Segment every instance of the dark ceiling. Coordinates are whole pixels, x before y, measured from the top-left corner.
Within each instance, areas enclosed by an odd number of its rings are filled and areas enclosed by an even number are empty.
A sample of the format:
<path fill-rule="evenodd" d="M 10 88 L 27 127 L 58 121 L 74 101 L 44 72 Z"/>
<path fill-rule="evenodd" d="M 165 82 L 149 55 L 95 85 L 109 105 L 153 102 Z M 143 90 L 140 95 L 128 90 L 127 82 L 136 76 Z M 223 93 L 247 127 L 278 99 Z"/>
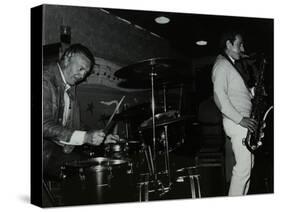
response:
<path fill-rule="evenodd" d="M 273 54 L 273 19 L 239 17 L 207 15 L 181 13 L 163 12 L 147 11 L 112 9 L 104 8 L 114 15 L 129 21 L 133 24 L 139 25 L 145 29 L 167 39 L 173 48 L 187 56 L 193 58 L 208 56 L 215 56 L 218 52 L 218 45 L 220 36 L 222 32 L 228 29 L 236 29 L 244 31 L 244 39 L 246 51 L 251 53 L 256 52 L 265 54 L 272 58 Z M 159 16 L 169 17 L 170 21 L 168 24 L 158 24 L 153 20 Z M 208 46 L 198 46 L 194 43 L 201 38 L 208 41 Z"/>

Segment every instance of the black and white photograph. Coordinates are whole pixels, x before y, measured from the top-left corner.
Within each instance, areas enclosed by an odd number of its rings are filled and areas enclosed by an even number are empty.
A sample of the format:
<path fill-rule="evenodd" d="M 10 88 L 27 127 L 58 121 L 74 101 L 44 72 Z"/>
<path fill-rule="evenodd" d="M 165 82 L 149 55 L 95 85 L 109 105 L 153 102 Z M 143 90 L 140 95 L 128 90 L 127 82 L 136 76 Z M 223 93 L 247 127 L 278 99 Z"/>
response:
<path fill-rule="evenodd" d="M 9 0 L 2 3 L 0 8 L 1 44 L 1 100 L 0 203 L 0 211 L 38 211 L 44 209 L 58 211 L 118 211 L 127 212 L 162 211 L 225 211 L 229 212 L 246 211 L 276 211 L 280 201 L 280 147 L 279 136 L 280 98 L 278 94 L 280 77 L 280 14 L 278 1 L 272 0 L 265 1 L 183 0 L 166 1 L 160 0 L 131 1 L 127 0 L 49 0 L 45 1 L 31 0 L 27 1 Z"/>
<path fill-rule="evenodd" d="M 230 198 L 261 194 L 274 194 L 274 188 L 274 34 L 274 18 L 213 15 L 191 13 L 99 7 L 93 7 L 44 4 L 31 9 L 31 39 L 36 37 L 39 42 L 31 41 L 31 62 L 41 58 L 41 64 L 31 65 L 31 102 L 33 108 L 31 116 L 31 178 L 38 183 L 31 183 L 31 202 L 41 207 L 53 207 L 98 204 L 140 202 L 147 202 L 218 197 Z M 40 128 L 42 141 L 38 144 L 38 128 Z"/>

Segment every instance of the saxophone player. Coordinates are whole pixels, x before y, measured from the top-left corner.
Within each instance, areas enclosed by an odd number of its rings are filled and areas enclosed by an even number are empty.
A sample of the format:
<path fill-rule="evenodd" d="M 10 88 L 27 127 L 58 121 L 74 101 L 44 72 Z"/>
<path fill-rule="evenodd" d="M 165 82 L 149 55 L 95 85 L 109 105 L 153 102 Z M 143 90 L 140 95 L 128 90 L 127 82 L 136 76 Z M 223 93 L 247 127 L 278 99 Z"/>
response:
<path fill-rule="evenodd" d="M 231 31 L 223 34 L 220 43 L 221 52 L 217 57 L 212 70 L 212 81 L 214 86 L 213 90 L 215 103 L 221 112 L 223 117 L 223 126 L 225 133 L 230 139 L 236 163 L 233 168 L 228 195 L 231 196 L 235 196 L 246 195 L 248 191 L 250 182 L 250 176 L 254 161 L 254 156 L 251 154 L 243 143 L 243 139 L 246 137 L 248 129 L 251 132 L 255 131 L 258 122 L 250 117 L 252 106 L 251 100 L 253 97 L 248 85 L 248 81 L 249 77 L 237 67 L 235 63 L 243 56 L 244 49 L 243 38 L 241 32 Z"/>

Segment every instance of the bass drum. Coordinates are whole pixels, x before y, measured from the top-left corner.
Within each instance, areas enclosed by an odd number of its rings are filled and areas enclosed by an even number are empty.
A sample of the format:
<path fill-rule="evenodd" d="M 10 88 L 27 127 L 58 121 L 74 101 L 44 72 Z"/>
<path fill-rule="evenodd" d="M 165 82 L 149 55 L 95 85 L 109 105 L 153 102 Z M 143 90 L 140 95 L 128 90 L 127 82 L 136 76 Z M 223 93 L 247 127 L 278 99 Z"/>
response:
<path fill-rule="evenodd" d="M 123 202 L 134 201 L 133 196 L 133 180 L 130 174 L 130 167 L 127 161 L 124 160 L 110 159 L 103 157 L 99 157 L 81 161 L 73 161 L 65 163 L 61 168 L 62 188 L 62 200 L 65 205 L 74 205 L 100 203 L 108 203 Z"/>

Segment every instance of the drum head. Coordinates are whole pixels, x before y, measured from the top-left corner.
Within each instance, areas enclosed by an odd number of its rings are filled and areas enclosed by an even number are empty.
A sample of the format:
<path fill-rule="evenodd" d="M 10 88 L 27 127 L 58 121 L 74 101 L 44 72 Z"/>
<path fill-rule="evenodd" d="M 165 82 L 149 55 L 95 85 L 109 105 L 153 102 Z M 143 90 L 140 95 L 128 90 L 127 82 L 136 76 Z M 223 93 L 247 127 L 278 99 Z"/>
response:
<path fill-rule="evenodd" d="M 95 158 L 91 158 L 87 160 L 78 160 L 66 162 L 65 165 L 66 167 L 79 168 L 83 168 L 88 167 L 101 165 L 106 166 L 110 163 L 109 162 L 110 159 L 103 157 L 99 157 Z"/>
<path fill-rule="evenodd" d="M 111 159 L 104 157 L 97 157 L 95 158 L 91 158 L 87 160 L 75 161 L 66 162 L 65 165 L 65 167 L 72 168 L 91 168 L 92 170 L 95 169 L 108 168 L 110 167 L 111 169 L 118 166 L 126 165 L 128 162 L 124 160 L 116 159 Z"/>

